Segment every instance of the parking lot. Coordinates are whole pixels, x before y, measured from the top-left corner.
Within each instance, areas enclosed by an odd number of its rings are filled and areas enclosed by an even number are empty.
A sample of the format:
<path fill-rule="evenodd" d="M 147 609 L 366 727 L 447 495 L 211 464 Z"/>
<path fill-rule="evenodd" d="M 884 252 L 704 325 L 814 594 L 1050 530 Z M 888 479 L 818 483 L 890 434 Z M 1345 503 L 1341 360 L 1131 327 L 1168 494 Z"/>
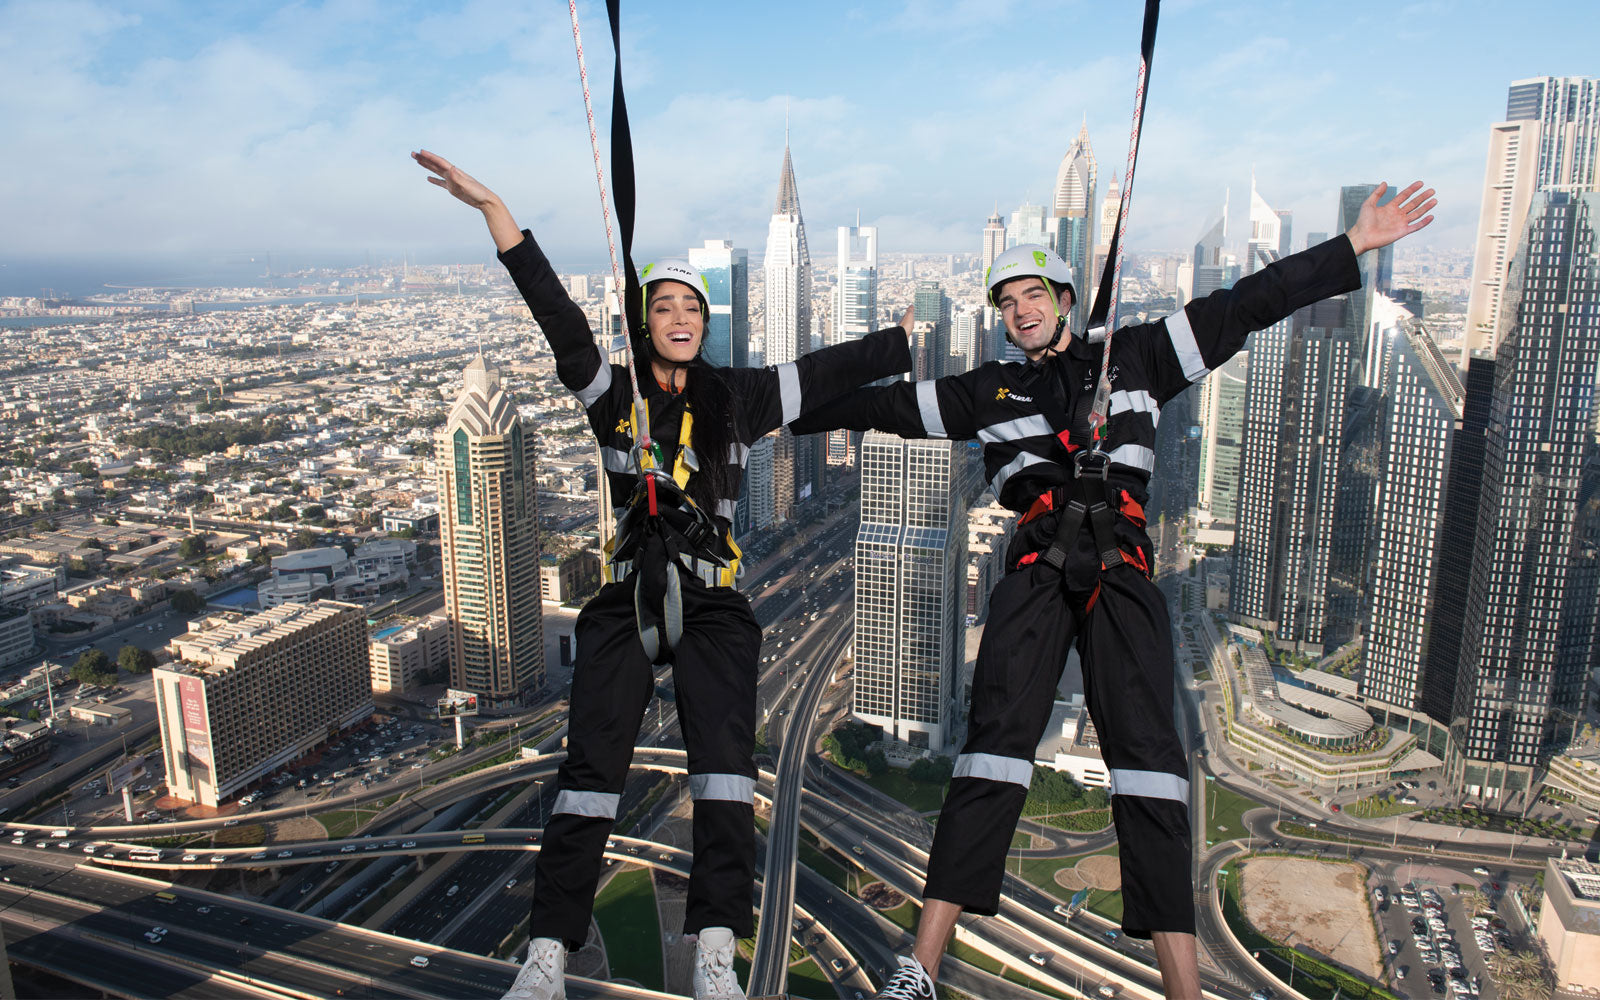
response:
<path fill-rule="evenodd" d="M 1436 882 L 1419 877 L 1407 882 L 1386 881 L 1373 890 L 1385 955 L 1400 990 L 1410 996 L 1443 996 L 1499 1000 L 1487 964 L 1490 951 L 1517 944 L 1498 908 L 1502 891 L 1485 892 L 1491 907 L 1479 914 L 1469 912 L 1469 887 L 1457 892 L 1457 882 Z M 1477 872 L 1472 877 L 1505 890 L 1507 885 Z"/>

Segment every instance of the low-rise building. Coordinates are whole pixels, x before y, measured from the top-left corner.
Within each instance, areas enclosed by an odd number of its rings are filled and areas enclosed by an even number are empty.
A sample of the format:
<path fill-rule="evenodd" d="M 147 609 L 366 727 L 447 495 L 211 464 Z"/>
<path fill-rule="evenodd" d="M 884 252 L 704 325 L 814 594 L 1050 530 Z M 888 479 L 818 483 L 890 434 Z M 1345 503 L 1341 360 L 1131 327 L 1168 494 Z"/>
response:
<path fill-rule="evenodd" d="M 551 603 L 565 603 L 596 590 L 600 584 L 600 559 L 592 549 L 575 549 L 563 555 L 548 553 L 541 555 L 539 566 L 542 600 Z"/>
<path fill-rule="evenodd" d="M 0 609 L 0 668 L 24 661 L 33 655 L 35 648 L 31 614 L 26 610 L 21 608 Z"/>
<path fill-rule="evenodd" d="M 1035 764 L 1068 774 L 1081 785 L 1086 787 L 1109 788 L 1109 773 L 1100 752 L 1097 734 L 1081 695 L 1074 695 L 1068 700 L 1058 700 L 1054 703 L 1050 723 L 1036 751 Z"/>
<path fill-rule="evenodd" d="M 1544 875 L 1544 901 L 1538 920 L 1537 933 L 1554 968 L 1558 992 L 1587 995 L 1600 994 L 1600 866 L 1584 859 L 1547 859 Z"/>
<path fill-rule="evenodd" d="M 170 793 L 175 797 L 213 807 L 243 788 L 327 741 L 332 735 L 369 717 L 373 711 L 364 611 L 357 605 L 319 600 L 308 605 L 288 604 L 175 638 L 169 645 L 175 661 L 153 671 L 159 720 Z"/>
<path fill-rule="evenodd" d="M 372 691 L 376 694 L 404 694 L 415 690 L 422 682 L 422 678 L 436 670 L 448 671 L 451 634 L 448 618 L 441 613 L 422 619 L 413 619 L 402 622 L 390 622 L 373 634 L 368 644 Z"/>

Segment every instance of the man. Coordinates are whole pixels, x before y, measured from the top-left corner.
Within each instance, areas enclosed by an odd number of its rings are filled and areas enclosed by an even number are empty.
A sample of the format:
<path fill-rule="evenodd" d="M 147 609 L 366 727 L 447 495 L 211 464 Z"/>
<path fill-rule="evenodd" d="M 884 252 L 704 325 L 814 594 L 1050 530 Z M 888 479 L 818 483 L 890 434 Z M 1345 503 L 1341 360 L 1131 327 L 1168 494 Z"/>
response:
<path fill-rule="evenodd" d="M 1250 332 L 1268 327 L 1305 305 L 1361 287 L 1357 257 L 1427 226 L 1435 200 L 1418 182 L 1380 208 L 1384 184 L 1367 199 L 1349 233 L 1277 262 L 1158 321 L 1117 329 L 1111 348 L 1109 421 L 1095 449 L 1089 423 L 1103 350 L 1066 324 L 1076 297 L 1070 268 L 1044 246 L 1018 246 L 997 258 L 985 278 L 990 298 L 1027 363 L 990 362 L 962 375 L 855 391 L 790 425 L 796 434 L 831 427 L 884 430 L 915 438 L 981 439 L 987 475 L 999 501 L 1022 516 L 1007 558 L 1007 574 L 995 587 L 973 678 L 969 728 L 935 833 L 915 947 L 877 996 L 897 1000 L 931 998 L 940 958 L 961 912 L 996 913 L 1005 859 L 1031 780 L 1033 754 L 1049 719 L 1057 683 L 1071 647 L 1081 655 L 1086 698 L 1110 776 L 1113 817 L 1120 845 L 1125 933 L 1153 940 L 1167 997 L 1200 997 L 1192 901 L 1188 758 L 1174 725 L 1170 625 L 1162 594 L 1150 580 L 1152 549 L 1143 521 L 1160 407 L 1236 354 Z"/>

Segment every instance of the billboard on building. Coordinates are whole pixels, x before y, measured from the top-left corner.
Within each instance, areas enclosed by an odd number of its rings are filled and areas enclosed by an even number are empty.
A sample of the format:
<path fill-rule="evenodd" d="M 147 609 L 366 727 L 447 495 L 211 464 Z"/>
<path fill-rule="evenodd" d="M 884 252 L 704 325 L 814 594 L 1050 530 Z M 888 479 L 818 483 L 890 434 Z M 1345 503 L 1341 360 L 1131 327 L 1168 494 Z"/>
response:
<path fill-rule="evenodd" d="M 210 734 L 204 683 L 201 678 L 193 676 L 179 677 L 179 691 L 185 738 L 185 749 L 191 762 L 191 768 L 198 767 L 209 771 L 212 761 Z"/>
<path fill-rule="evenodd" d="M 475 716 L 479 714 L 478 697 L 475 692 L 447 689 L 444 697 L 437 702 L 438 717 L 442 719 L 460 716 Z"/>

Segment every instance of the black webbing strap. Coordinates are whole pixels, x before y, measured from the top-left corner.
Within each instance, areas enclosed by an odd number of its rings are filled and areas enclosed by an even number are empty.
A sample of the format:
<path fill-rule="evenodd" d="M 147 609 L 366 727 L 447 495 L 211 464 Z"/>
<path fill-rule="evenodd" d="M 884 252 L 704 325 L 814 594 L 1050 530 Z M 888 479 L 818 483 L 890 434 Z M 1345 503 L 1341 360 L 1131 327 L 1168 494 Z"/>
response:
<path fill-rule="evenodd" d="M 1101 565 L 1108 570 L 1124 561 L 1115 540 L 1114 529 L 1116 509 L 1111 502 L 1111 490 L 1108 478 L 1109 456 L 1084 447 L 1070 448 L 1070 422 L 1065 409 L 1046 385 L 1037 385 L 1034 394 L 1035 404 L 1055 432 L 1056 440 L 1066 454 L 1063 464 L 1072 469 L 1075 478 L 1071 488 L 1059 488 L 1055 496 L 1066 501 L 1052 542 L 1041 558 L 1055 569 L 1062 570 L 1087 518 L 1090 523 Z M 1055 378 L 1065 393 L 1070 380 L 1062 380 L 1052 366 L 1063 363 L 1059 357 L 1046 359 L 1046 378 Z"/>
<path fill-rule="evenodd" d="M 1097 291 L 1085 332 L 1105 326 L 1111 304 L 1114 287 L 1114 271 L 1119 249 L 1122 228 L 1119 224 L 1112 237 L 1103 265 Z M 1159 10 L 1159 0 L 1146 0 L 1141 38 L 1141 52 L 1145 73 L 1144 88 L 1140 96 L 1138 118 L 1142 118 L 1149 90 L 1149 74 L 1151 70 Z M 1118 218 L 1122 220 L 1127 200 L 1132 194 L 1131 175 L 1124 185 L 1120 196 Z M 1134 133 L 1129 171 L 1136 161 L 1140 134 Z"/>
<path fill-rule="evenodd" d="M 625 288 L 619 296 L 625 318 L 628 335 L 641 328 L 642 320 L 638 278 L 631 253 L 636 213 L 636 186 L 632 143 L 623 87 L 620 36 L 620 0 L 607 0 L 607 9 L 615 53 L 611 131 L 611 173 L 614 198 L 621 238 Z"/>

